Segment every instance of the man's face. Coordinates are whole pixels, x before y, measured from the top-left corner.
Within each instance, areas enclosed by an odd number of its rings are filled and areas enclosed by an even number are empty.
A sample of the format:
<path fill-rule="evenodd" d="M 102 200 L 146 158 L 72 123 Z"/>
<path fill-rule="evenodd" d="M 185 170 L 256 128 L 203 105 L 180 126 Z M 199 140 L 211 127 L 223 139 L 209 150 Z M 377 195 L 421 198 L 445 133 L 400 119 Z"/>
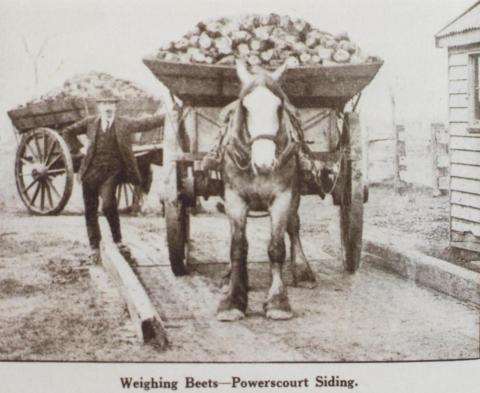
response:
<path fill-rule="evenodd" d="M 99 102 L 97 105 L 99 114 L 103 120 L 107 120 L 110 121 L 114 119 L 116 111 L 116 103 L 114 102 Z"/>

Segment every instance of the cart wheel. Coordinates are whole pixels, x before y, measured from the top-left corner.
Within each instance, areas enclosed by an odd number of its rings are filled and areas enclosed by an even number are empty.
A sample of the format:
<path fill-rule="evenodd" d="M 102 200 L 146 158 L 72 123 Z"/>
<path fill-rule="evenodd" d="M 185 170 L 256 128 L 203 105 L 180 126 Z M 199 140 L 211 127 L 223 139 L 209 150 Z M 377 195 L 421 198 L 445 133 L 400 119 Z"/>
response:
<path fill-rule="evenodd" d="M 356 272 L 360 265 L 362 246 L 364 192 L 362 166 L 362 143 L 361 130 L 357 113 L 346 113 L 342 139 L 343 147 L 350 151 L 350 154 L 345 154 L 341 163 L 341 171 L 342 187 L 340 191 L 340 225 L 342 252 L 342 257 L 345 270 L 351 273 Z"/>
<path fill-rule="evenodd" d="M 31 213 L 43 215 L 54 215 L 61 212 L 70 198 L 73 185 L 73 176 L 74 172 L 72 158 L 67 144 L 57 132 L 48 128 L 38 128 L 23 135 L 16 154 L 15 169 L 16 187 L 23 202 Z"/>
<path fill-rule="evenodd" d="M 136 213 L 140 212 L 143 198 L 143 191 L 141 186 L 134 185 L 131 183 L 121 183 L 117 185 L 116 193 L 116 197 L 117 205 L 119 212 L 129 214 Z"/>
<path fill-rule="evenodd" d="M 188 274 L 188 271 L 186 267 L 186 262 L 188 259 L 188 249 L 190 226 L 190 218 L 186 202 L 179 198 L 174 201 L 165 201 L 164 210 L 165 208 L 165 215 L 167 239 L 171 268 L 175 276 L 180 276 Z M 187 175 L 177 163 L 175 163 L 177 174 L 178 183 L 181 183 L 181 179 Z"/>

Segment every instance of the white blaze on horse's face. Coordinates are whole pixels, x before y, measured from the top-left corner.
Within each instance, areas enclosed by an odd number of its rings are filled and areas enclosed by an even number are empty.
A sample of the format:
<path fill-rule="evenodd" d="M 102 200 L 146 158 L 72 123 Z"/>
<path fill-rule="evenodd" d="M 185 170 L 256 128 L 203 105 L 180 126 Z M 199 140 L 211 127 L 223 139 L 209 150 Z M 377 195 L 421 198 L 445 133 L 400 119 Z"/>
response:
<path fill-rule="evenodd" d="M 280 130 L 279 109 L 282 103 L 280 98 L 266 87 L 260 84 L 243 98 L 243 103 L 246 113 L 246 122 L 251 139 L 262 135 L 275 137 Z M 276 164 L 276 143 L 272 140 L 264 138 L 253 141 L 251 148 L 252 169 L 255 173 L 259 172 L 264 173 L 273 170 Z M 247 86 L 252 83 L 254 79 L 259 77 L 250 73 L 243 62 L 237 61 L 236 66 L 238 75 L 243 87 Z M 268 75 L 277 82 L 281 77 L 287 67 L 286 63 Z"/>
<path fill-rule="evenodd" d="M 274 137 L 276 136 L 280 128 L 278 112 L 282 101 L 267 88 L 263 86 L 259 86 L 243 98 L 243 104 L 247 113 L 246 121 L 249 134 L 252 139 L 260 135 L 268 135 Z M 254 171 L 262 173 L 268 172 L 272 170 L 276 163 L 276 159 L 275 155 L 276 149 L 276 145 L 274 141 L 269 139 L 258 139 L 251 144 L 251 158 Z"/>

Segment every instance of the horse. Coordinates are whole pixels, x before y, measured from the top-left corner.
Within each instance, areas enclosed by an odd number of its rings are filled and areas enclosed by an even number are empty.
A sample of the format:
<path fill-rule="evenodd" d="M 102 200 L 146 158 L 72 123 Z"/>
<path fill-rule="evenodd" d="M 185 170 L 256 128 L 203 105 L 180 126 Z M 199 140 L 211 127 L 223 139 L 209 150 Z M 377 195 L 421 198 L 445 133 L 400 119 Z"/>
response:
<path fill-rule="evenodd" d="M 271 237 L 268 246 L 268 255 L 270 262 L 271 282 L 266 301 L 263 306 L 266 318 L 277 320 L 285 320 L 293 317 L 283 276 L 286 257 L 285 232 L 289 234 L 291 247 L 291 266 L 295 285 L 305 287 L 315 287 L 315 277 L 305 256 L 299 235 L 300 222 L 298 212 L 300 200 L 300 178 L 297 151 L 301 142 L 301 136 L 298 131 L 299 120 L 295 115 L 296 111 L 281 88 L 280 80 L 287 68 L 286 63 L 272 72 L 262 71 L 251 73 L 243 61 L 236 61 L 236 71 L 241 84 L 241 90 L 238 100 L 229 106 L 228 124 L 222 143 L 224 151 L 221 169 L 224 181 L 224 193 L 225 209 L 229 220 L 231 232 L 230 257 L 231 262 L 227 288 L 217 308 L 217 319 L 221 321 L 235 321 L 245 317 L 248 303 L 248 276 L 247 265 L 248 243 L 246 236 L 247 217 L 250 211 L 269 211 L 271 226 Z"/>

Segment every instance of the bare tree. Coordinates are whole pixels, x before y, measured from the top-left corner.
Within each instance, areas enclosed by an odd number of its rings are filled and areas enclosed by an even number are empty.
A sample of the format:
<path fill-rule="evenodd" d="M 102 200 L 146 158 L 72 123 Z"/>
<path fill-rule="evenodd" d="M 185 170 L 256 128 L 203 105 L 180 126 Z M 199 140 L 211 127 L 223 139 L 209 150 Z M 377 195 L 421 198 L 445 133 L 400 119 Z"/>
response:
<path fill-rule="evenodd" d="M 28 43 L 24 35 L 22 35 L 22 42 L 25 50 L 32 62 L 34 70 L 34 77 L 35 93 L 35 97 L 38 93 L 39 79 L 39 62 L 42 57 L 47 44 L 54 36 L 49 36 L 45 37 L 37 52 L 35 53 L 30 50 Z"/>

